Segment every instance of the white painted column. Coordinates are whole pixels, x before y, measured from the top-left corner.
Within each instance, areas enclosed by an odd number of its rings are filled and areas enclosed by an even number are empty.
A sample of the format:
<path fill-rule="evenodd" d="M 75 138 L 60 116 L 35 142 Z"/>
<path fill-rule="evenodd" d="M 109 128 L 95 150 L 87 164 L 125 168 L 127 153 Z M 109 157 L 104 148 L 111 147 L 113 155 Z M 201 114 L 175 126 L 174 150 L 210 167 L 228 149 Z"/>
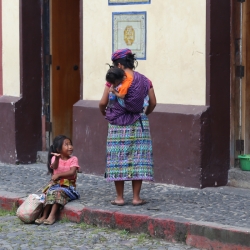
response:
<path fill-rule="evenodd" d="M 20 95 L 20 27 L 19 22 L 20 24 L 19 13 L 19 0 L 2 0 L 2 57 L 3 79 L 3 95 L 19 97 Z"/>

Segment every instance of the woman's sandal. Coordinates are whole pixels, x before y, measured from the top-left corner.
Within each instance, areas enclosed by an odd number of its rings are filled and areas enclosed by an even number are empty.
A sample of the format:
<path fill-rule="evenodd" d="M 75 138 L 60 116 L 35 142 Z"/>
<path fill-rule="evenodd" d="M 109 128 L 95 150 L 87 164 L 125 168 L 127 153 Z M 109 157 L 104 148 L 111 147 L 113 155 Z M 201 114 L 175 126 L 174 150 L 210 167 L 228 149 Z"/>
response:
<path fill-rule="evenodd" d="M 142 202 L 137 203 L 133 203 L 132 202 L 133 206 L 138 206 L 143 205 L 149 203 L 145 200 L 140 201 Z"/>
<path fill-rule="evenodd" d="M 36 219 L 35 222 L 35 224 L 40 225 L 44 223 L 45 219 Z"/>
<path fill-rule="evenodd" d="M 53 225 L 54 224 L 56 220 L 55 219 L 52 221 L 44 220 L 43 224 L 46 225 Z"/>
<path fill-rule="evenodd" d="M 116 200 L 111 201 L 112 206 L 113 205 L 120 206 L 124 206 L 126 204 L 124 203 L 118 203 L 114 201 Z"/>

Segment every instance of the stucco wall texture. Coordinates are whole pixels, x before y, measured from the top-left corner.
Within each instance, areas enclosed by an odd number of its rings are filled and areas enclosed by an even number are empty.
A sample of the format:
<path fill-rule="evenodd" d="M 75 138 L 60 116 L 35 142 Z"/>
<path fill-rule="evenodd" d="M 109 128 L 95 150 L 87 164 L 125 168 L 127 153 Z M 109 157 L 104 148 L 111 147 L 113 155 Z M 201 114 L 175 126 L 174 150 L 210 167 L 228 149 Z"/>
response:
<path fill-rule="evenodd" d="M 104 84 L 105 74 L 108 68 L 104 63 L 111 63 L 110 58 L 112 51 L 112 12 L 132 12 L 147 11 L 147 33 L 146 37 L 147 49 L 147 56 L 146 60 L 139 60 L 139 65 L 137 70 L 151 79 L 155 88 L 158 103 L 169 104 L 205 105 L 206 69 L 205 70 L 206 32 L 206 0 L 186 0 L 181 2 L 169 0 L 152 0 L 150 4 L 117 5 L 113 6 L 109 6 L 108 1 L 98 0 L 93 1 L 83 1 L 83 56 L 84 60 L 83 67 L 83 100 L 100 100 L 102 93 L 102 87 Z"/>

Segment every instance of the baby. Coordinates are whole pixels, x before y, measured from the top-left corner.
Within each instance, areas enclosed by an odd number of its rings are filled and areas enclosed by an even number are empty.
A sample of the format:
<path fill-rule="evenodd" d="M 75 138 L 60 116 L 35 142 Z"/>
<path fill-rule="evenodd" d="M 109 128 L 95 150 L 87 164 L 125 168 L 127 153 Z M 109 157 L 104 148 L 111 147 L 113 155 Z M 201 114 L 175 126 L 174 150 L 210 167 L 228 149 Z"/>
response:
<path fill-rule="evenodd" d="M 110 91 L 111 92 L 116 96 L 118 101 L 121 106 L 125 107 L 124 99 L 126 94 L 127 94 L 128 90 L 131 85 L 133 81 L 133 77 L 129 74 L 127 73 L 123 70 L 119 68 L 115 68 L 113 67 L 109 69 L 106 75 L 106 81 L 110 83 L 111 84 Z M 147 95 L 144 100 L 144 102 L 143 107 L 144 107 L 148 106 L 149 98 Z"/>

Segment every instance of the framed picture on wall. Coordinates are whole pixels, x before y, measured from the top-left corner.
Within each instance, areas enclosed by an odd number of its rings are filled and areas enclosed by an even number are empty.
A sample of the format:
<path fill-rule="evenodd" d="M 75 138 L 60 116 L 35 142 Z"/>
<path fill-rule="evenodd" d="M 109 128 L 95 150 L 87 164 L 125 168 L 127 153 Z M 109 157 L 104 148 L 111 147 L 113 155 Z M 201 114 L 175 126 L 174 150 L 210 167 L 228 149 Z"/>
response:
<path fill-rule="evenodd" d="M 112 48 L 113 52 L 118 49 L 127 48 L 131 49 L 132 52 L 136 54 L 137 59 L 146 60 L 146 47 L 147 21 L 147 17 L 146 12 L 112 12 Z"/>
<path fill-rule="evenodd" d="M 150 4 L 151 2 L 151 0 L 108 0 L 108 4 L 111 5 L 121 5 L 136 4 Z"/>

